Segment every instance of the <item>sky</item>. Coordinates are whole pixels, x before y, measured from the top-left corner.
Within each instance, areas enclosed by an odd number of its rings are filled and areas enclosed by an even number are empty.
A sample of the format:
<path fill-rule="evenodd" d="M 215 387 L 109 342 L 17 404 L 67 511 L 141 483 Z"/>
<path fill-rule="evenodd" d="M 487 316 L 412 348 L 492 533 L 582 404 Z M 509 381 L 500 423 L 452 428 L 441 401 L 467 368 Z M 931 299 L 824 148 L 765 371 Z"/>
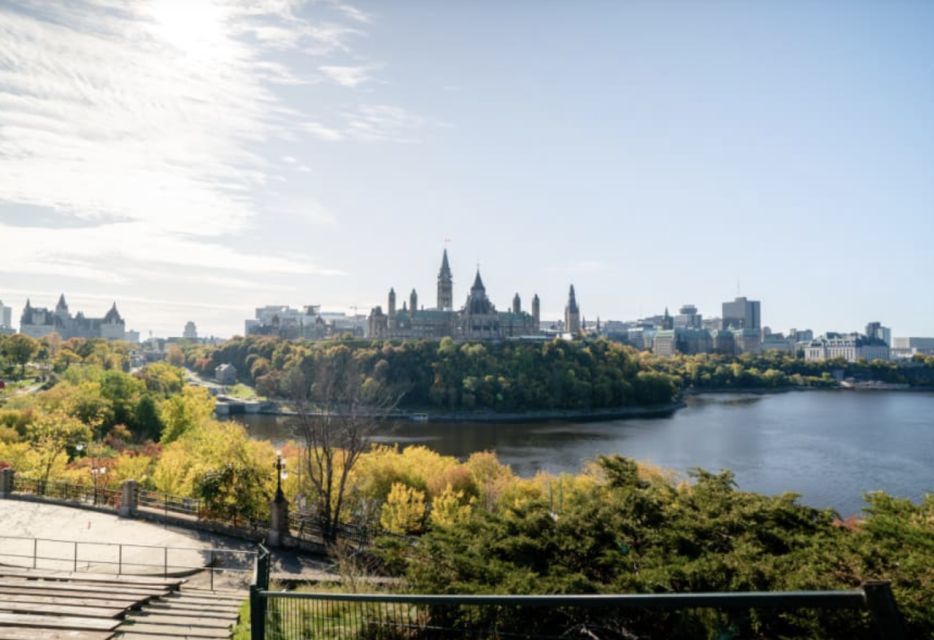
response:
<path fill-rule="evenodd" d="M 393 287 L 404 297 L 414 286 L 425 306 L 433 306 L 441 251 L 449 249 L 457 306 L 465 298 L 478 264 L 492 302 L 504 310 L 518 291 L 526 308 L 537 292 L 545 319 L 560 317 L 572 282 L 585 319 L 635 319 L 693 302 L 705 316 L 720 316 L 720 303 L 740 293 L 762 301 L 762 321 L 773 329 L 858 330 L 873 319 L 892 327 L 896 336 L 934 333 L 934 2 L 555 2 L 548 0 L 497 2 L 230 0 L 0 2 L 0 298 L 17 319 L 25 302 L 52 307 L 63 291 L 73 311 L 100 317 L 115 300 L 130 328 L 160 336 L 180 335 L 186 321 L 195 320 L 201 335 L 238 335 L 256 306 L 320 304 L 324 310 L 368 312 Z"/>

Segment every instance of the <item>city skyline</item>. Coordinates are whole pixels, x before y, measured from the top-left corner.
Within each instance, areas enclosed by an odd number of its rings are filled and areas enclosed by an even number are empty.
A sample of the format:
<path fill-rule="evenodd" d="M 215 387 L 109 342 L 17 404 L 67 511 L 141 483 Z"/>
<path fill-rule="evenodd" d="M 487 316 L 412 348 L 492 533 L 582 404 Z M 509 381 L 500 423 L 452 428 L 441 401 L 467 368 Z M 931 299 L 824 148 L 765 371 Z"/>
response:
<path fill-rule="evenodd" d="M 560 318 L 572 282 L 586 320 L 635 319 L 691 303 L 709 318 L 738 293 L 763 302 L 762 324 L 777 330 L 858 331 L 869 321 L 880 321 L 900 336 L 934 335 L 934 300 L 922 294 L 934 269 L 934 212 L 933 43 L 934 6 L 917 1 L 885 6 L 860 3 L 786 4 L 747 8 L 730 4 L 600 3 L 579 7 L 520 2 L 494 7 L 367 3 L 208 3 L 169 1 L 23 6 L 0 4 L 0 285 L 0 298 L 18 317 L 26 300 L 51 308 L 62 291 L 75 309 L 106 310 L 115 299 L 130 328 L 175 336 L 193 319 L 203 335 L 233 336 L 250 310 L 272 303 L 367 313 L 393 284 L 427 295 L 442 247 L 451 250 L 455 300 L 464 299 L 479 261 L 491 300 L 504 309 L 515 294 L 541 296 L 543 319 Z"/>

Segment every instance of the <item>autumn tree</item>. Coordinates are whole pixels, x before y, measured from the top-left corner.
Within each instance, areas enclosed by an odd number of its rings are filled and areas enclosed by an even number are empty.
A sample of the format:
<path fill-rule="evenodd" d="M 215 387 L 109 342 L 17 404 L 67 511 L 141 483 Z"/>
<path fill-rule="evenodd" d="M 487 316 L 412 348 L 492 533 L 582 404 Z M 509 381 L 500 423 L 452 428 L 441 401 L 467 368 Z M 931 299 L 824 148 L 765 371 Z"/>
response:
<path fill-rule="evenodd" d="M 90 441 L 92 437 L 92 429 L 76 418 L 61 412 L 39 414 L 26 428 L 26 441 L 30 443 L 32 450 L 37 457 L 36 472 L 44 488 L 57 464 L 67 459 L 68 449 L 73 449 L 76 445 Z"/>
<path fill-rule="evenodd" d="M 290 368 L 284 381 L 285 390 L 296 415 L 296 430 L 304 441 L 303 468 L 314 491 L 315 514 L 326 541 L 335 542 L 346 503 L 350 473 L 370 444 L 370 437 L 398 403 L 402 390 L 385 379 L 366 375 L 351 349 L 342 345 L 331 348 L 315 369 L 311 381 L 299 367 Z"/>
<path fill-rule="evenodd" d="M 215 408 L 215 401 L 207 389 L 202 387 L 186 386 L 180 394 L 173 395 L 162 403 L 159 414 L 163 427 L 160 441 L 165 444 L 175 441 L 186 432 L 207 422 L 213 417 Z"/>

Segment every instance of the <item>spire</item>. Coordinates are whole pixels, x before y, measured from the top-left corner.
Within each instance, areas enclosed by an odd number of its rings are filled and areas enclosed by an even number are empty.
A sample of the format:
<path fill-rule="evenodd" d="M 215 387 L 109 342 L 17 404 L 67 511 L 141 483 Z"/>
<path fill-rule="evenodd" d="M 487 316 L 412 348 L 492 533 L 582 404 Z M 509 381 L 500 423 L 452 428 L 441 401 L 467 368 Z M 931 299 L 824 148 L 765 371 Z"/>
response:
<path fill-rule="evenodd" d="M 439 277 L 447 278 L 451 278 L 451 272 L 449 264 L 447 251 L 446 252 L 446 247 L 443 252 L 443 256 L 442 263 L 439 274 Z"/>
<path fill-rule="evenodd" d="M 513 314 L 517 314 L 521 313 L 521 299 L 517 291 L 513 297 L 512 307 Z"/>
<path fill-rule="evenodd" d="M 449 310 L 453 308 L 453 281 L 447 253 L 446 249 L 444 249 L 442 263 L 437 280 L 437 308 L 441 310 Z"/>
<path fill-rule="evenodd" d="M 119 323 L 122 319 L 117 309 L 115 301 L 114 301 L 112 306 L 105 316 L 104 319 L 105 322 L 112 322 Z"/>
<path fill-rule="evenodd" d="M 485 288 L 481 278 L 480 272 L 478 266 L 473 286 L 472 284 L 472 289 L 485 290 Z"/>

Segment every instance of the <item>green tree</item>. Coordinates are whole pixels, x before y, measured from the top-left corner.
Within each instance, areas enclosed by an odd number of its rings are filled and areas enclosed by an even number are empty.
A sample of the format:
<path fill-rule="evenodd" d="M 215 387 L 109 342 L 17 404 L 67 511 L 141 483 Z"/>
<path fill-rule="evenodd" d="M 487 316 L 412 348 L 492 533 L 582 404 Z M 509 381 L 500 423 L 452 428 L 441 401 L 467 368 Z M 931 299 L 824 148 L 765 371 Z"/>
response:
<path fill-rule="evenodd" d="M 3 343 L 5 356 L 12 362 L 20 366 L 20 378 L 25 377 L 25 367 L 39 350 L 39 343 L 29 336 L 22 334 L 14 334 L 6 339 Z"/>

